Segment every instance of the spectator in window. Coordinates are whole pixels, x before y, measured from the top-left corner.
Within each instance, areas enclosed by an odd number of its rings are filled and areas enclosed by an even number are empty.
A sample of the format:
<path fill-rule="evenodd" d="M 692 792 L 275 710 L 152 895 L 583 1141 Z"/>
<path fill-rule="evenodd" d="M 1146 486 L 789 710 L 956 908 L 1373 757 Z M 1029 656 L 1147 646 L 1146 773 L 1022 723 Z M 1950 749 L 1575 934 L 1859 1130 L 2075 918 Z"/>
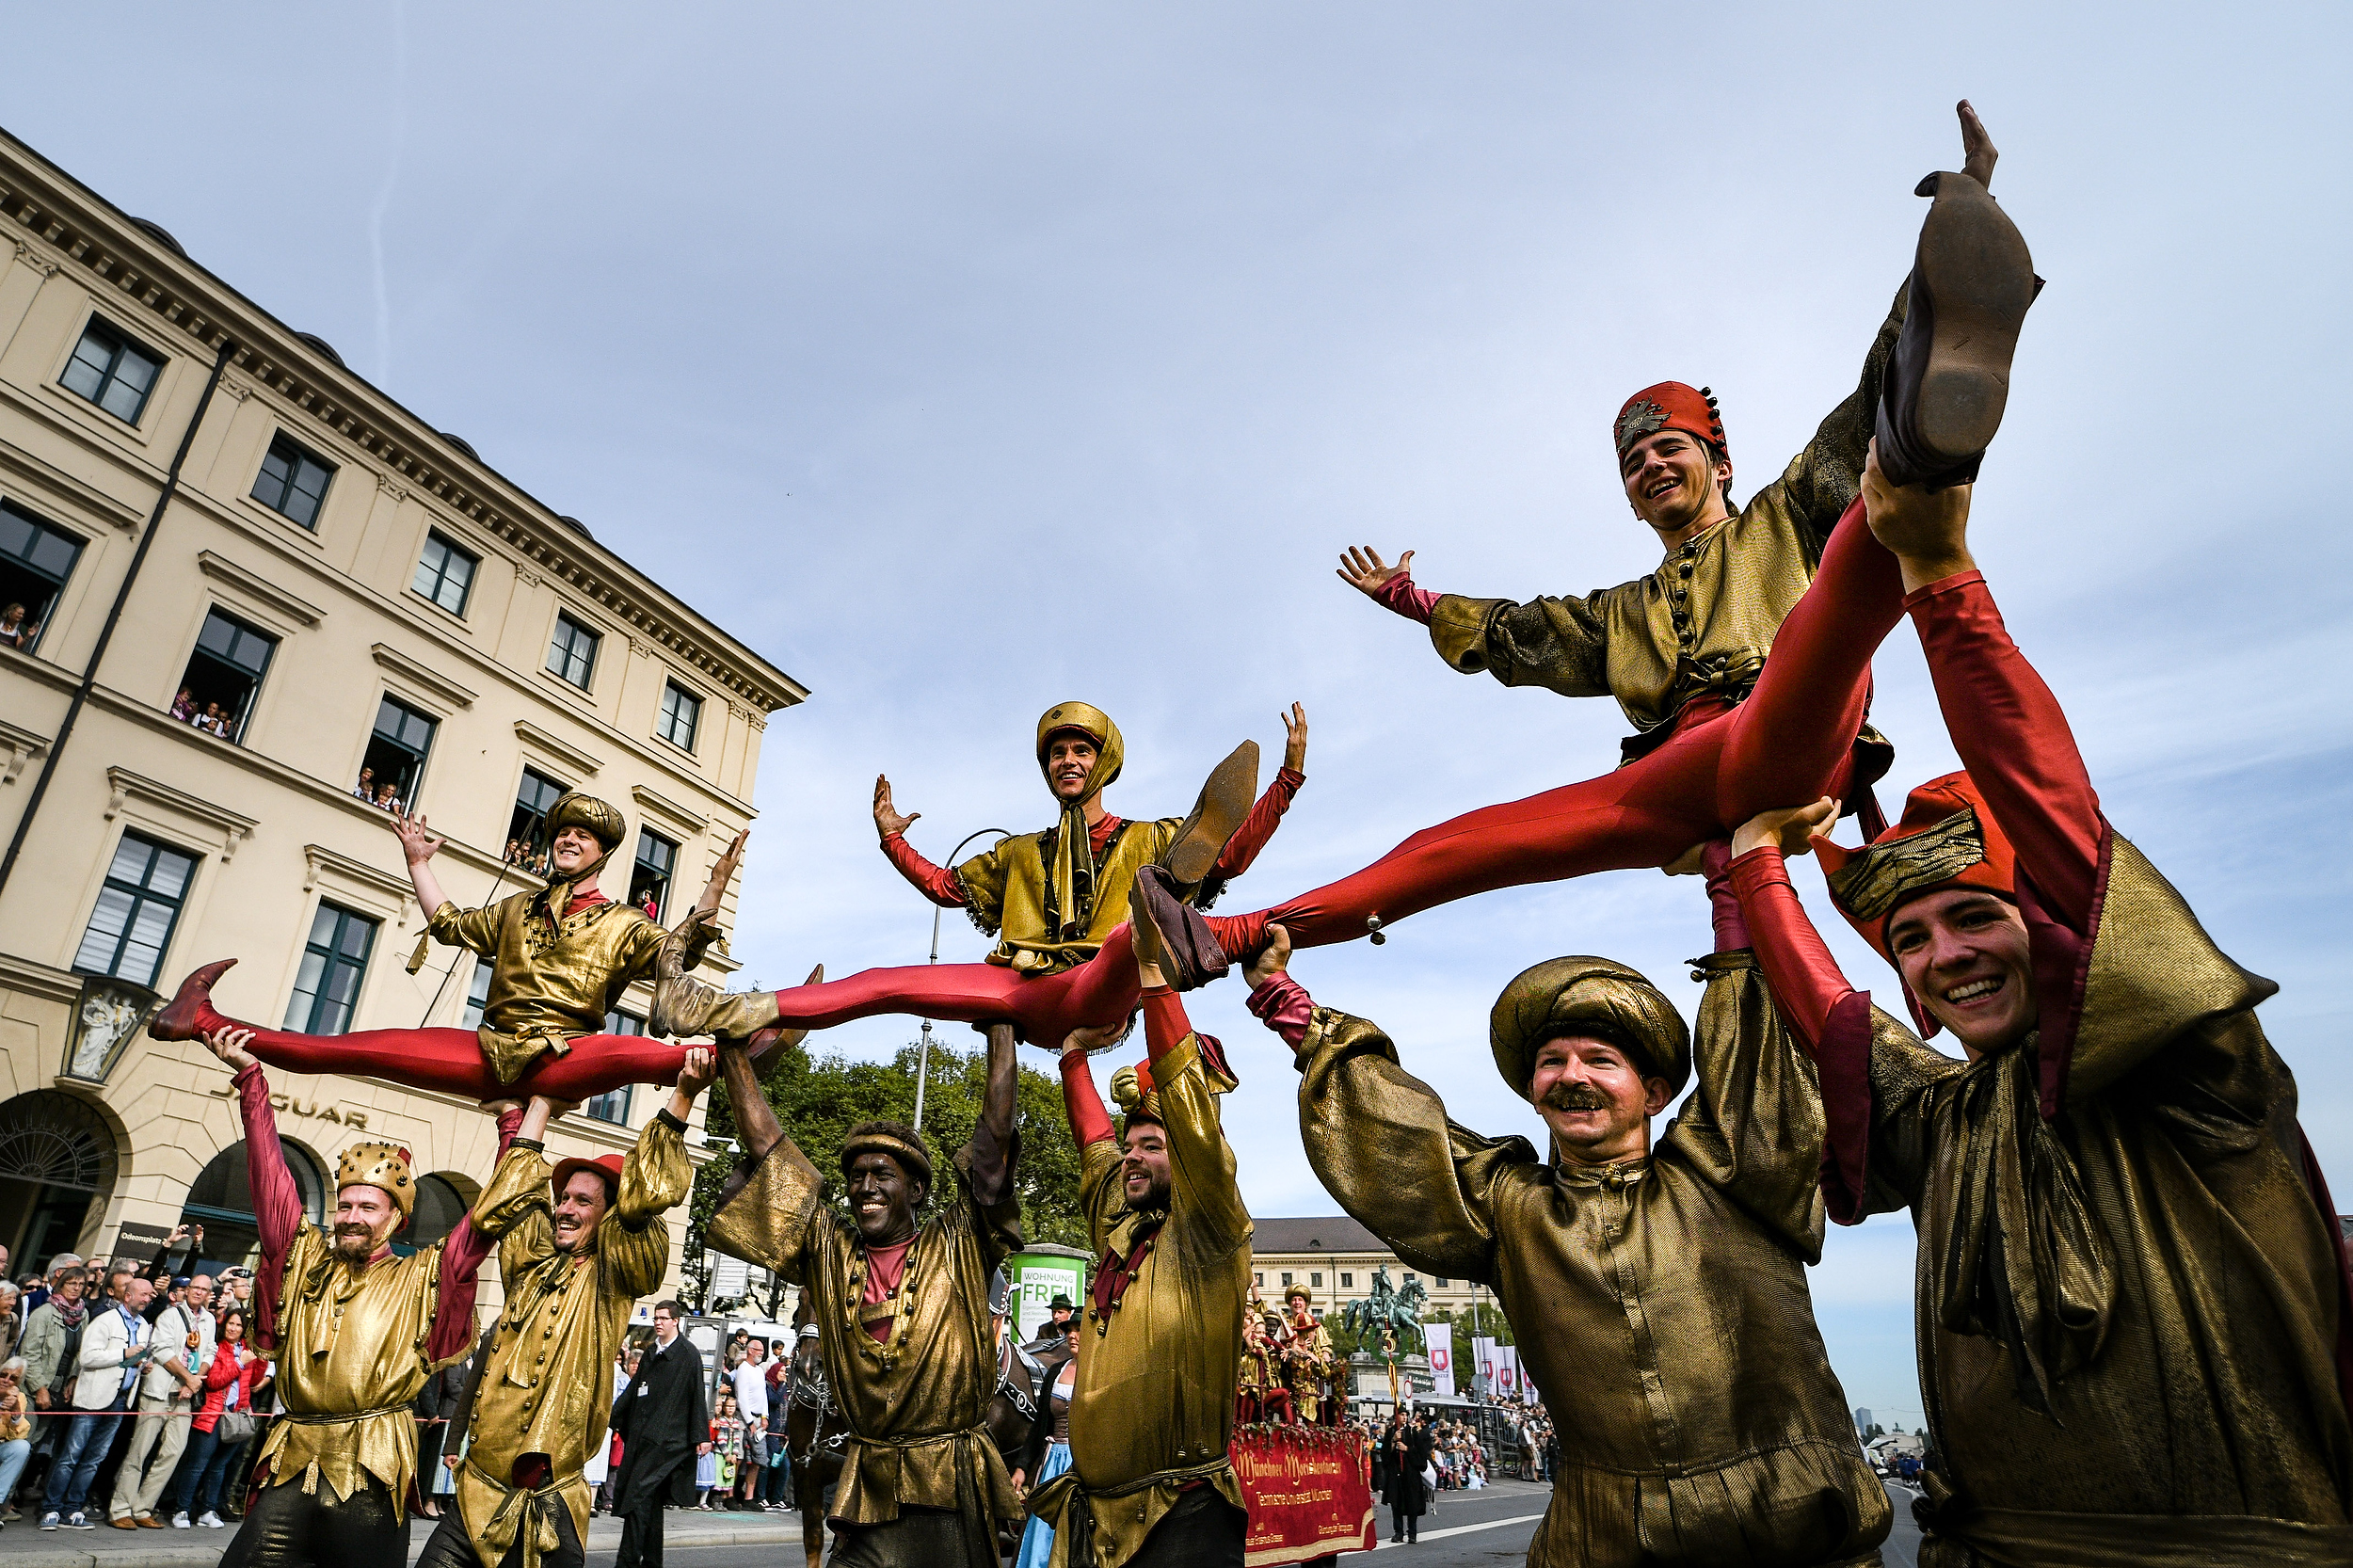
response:
<path fill-rule="evenodd" d="M 179 691 L 169 710 L 169 717 L 184 722 L 193 722 L 196 715 L 196 704 L 191 689 L 184 686 Z"/>
<path fill-rule="evenodd" d="M 526 858 L 527 853 L 520 840 L 510 838 L 505 847 L 503 858 L 507 865 L 520 866 Z"/>
<path fill-rule="evenodd" d="M 377 786 L 374 805 L 388 811 L 395 809 L 398 806 L 396 788 L 393 782 L 387 780 Z"/>
<path fill-rule="evenodd" d="M 211 733 L 225 737 L 227 733 L 227 722 L 217 702 L 207 702 L 203 714 L 196 721 L 198 728 Z"/>
<path fill-rule="evenodd" d="M 376 790 L 372 766 L 363 766 L 360 772 L 354 793 L 357 798 L 373 803 Z"/>
<path fill-rule="evenodd" d="M 25 606 L 21 603 L 12 602 L 0 611 L 0 644 L 12 647 L 22 647 L 29 644 L 29 633 L 26 624 Z"/>

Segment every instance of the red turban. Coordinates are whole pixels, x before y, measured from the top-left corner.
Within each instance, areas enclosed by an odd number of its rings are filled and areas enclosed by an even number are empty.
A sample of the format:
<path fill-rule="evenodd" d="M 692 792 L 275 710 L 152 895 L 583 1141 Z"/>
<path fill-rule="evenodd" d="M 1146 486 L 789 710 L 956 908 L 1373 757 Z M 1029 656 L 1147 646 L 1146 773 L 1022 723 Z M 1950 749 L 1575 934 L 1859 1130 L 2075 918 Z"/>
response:
<path fill-rule="evenodd" d="M 1728 457 L 1728 451 L 1717 401 L 1711 390 L 1670 381 L 1651 386 L 1633 394 L 1623 406 L 1613 427 L 1615 449 L 1620 460 L 1635 443 L 1663 429 L 1676 429 L 1707 441 Z"/>
<path fill-rule="evenodd" d="M 1949 887 L 1977 888 L 2016 903 L 2015 851 L 1993 820 L 1967 772 L 1957 772 L 1921 784 L 1908 796 L 1902 817 L 1862 850 L 1847 850 L 1823 840 L 1817 846 L 1834 904 L 1857 932 L 1885 953 L 1887 926 L 1897 909 L 1916 897 Z"/>

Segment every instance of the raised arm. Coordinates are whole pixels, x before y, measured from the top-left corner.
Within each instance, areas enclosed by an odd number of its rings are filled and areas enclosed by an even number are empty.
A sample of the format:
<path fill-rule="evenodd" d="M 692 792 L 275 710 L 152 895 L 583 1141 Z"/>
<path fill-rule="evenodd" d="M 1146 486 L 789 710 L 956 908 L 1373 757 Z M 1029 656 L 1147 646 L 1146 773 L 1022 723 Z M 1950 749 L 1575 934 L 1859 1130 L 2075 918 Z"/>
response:
<path fill-rule="evenodd" d="M 744 1153 L 726 1180 L 707 1233 L 715 1248 L 778 1272 L 789 1283 L 802 1284 L 802 1261 L 813 1228 L 818 1223 L 824 1176 L 783 1130 L 760 1086 L 760 1076 L 740 1041 L 722 1041 L 717 1058 Z"/>
<path fill-rule="evenodd" d="M 446 841 L 444 837 L 430 834 L 424 815 L 411 815 L 396 808 L 389 813 L 389 825 L 398 840 L 423 914 L 429 920 L 446 901 L 428 861 Z"/>
<path fill-rule="evenodd" d="M 438 1279 L 438 1304 L 424 1352 L 429 1368 L 436 1369 L 464 1353 L 472 1336 L 479 1269 L 490 1252 L 492 1239 L 475 1224 L 471 1211 L 443 1241 Z M 499 1102 L 494 1109 L 500 1138 L 493 1170 L 504 1164 L 521 1126 L 522 1112 L 513 1102 Z"/>
<path fill-rule="evenodd" d="M 280 1143 L 267 1080 L 257 1060 L 245 1049 L 253 1037 L 252 1030 L 232 1029 L 208 1033 L 203 1040 L 216 1056 L 232 1070 L 246 1141 L 248 1178 L 262 1256 L 256 1280 L 269 1282 L 271 1296 L 303 1220 L 302 1201 Z"/>
<path fill-rule="evenodd" d="M 1010 1024 L 992 1024 L 987 1031 L 987 1074 L 982 1112 L 969 1144 L 969 1168 L 974 1201 L 984 1208 L 995 1208 L 1010 1201 L 1014 1194 L 1017 1141 L 1015 1123 L 1017 1081 L 1016 1032 Z"/>
<path fill-rule="evenodd" d="M 1295 702 L 1283 719 L 1287 733 L 1285 760 L 1278 773 L 1219 855 L 1208 882 L 1216 888 L 1247 871 L 1273 835 L 1305 780 L 1304 768 L 1306 754 L 1307 724 L 1303 706 Z"/>

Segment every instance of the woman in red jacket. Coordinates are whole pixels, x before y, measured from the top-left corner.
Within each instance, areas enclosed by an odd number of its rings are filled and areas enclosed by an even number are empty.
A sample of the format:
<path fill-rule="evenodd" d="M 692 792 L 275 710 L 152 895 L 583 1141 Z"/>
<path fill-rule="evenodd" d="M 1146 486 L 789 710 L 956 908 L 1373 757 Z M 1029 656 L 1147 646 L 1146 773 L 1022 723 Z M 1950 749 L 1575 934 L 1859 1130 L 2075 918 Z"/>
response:
<path fill-rule="evenodd" d="M 244 1308 L 231 1307 L 220 1315 L 217 1325 L 217 1347 L 202 1381 L 203 1401 L 194 1416 L 187 1458 L 180 1470 L 178 1507 L 170 1522 L 173 1528 L 189 1528 L 192 1506 L 200 1498 L 201 1512 L 193 1520 L 200 1528 L 226 1528 L 216 1509 L 223 1480 L 246 1444 L 244 1438 L 224 1442 L 217 1430 L 224 1414 L 251 1414 L 253 1387 L 265 1376 L 267 1362 L 246 1343 L 249 1318 Z"/>

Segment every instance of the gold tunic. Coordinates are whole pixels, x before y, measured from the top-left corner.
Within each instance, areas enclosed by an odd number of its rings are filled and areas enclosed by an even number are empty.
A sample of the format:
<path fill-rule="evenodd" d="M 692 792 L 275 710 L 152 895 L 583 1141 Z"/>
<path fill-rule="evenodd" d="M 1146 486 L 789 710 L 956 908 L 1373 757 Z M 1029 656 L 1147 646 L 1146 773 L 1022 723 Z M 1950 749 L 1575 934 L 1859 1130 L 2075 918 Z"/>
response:
<path fill-rule="evenodd" d="M 1170 1209 L 1156 1240 L 1108 1320 L 1088 1302 L 1070 1410 L 1071 1487 L 1090 1496 L 1098 1568 L 1121 1568 L 1196 1476 L 1240 1511 L 1244 1505 L 1228 1460 L 1241 1355 L 1239 1318 L 1250 1287 L 1252 1224 L 1238 1188 L 1234 1154 L 1223 1136 L 1218 1097 L 1238 1086 L 1201 1051 L 1199 1035 L 1190 1035 L 1153 1064 L 1170 1162 Z M 1117 1241 L 1124 1256 L 1132 1246 L 1119 1146 L 1100 1138 L 1082 1150 L 1081 1194 L 1096 1256 Z M 1067 1561 L 1071 1532 L 1057 1527 L 1051 1561 L 1058 1568 Z M 1056 1521 L 1070 1494 L 1067 1489 L 1038 1506 Z"/>
<path fill-rule="evenodd" d="M 1287 1381 L 1292 1391 L 1293 1406 L 1301 1420 L 1311 1422 L 1318 1419 L 1322 1383 L 1337 1375 L 1337 1358 L 1328 1328 L 1320 1320 L 1312 1321 L 1305 1332 L 1287 1320 L 1286 1329 L 1291 1336 L 1286 1360 Z"/>
<path fill-rule="evenodd" d="M 1641 579 L 1577 598 L 1541 597 L 1527 603 L 1444 595 L 1433 608 L 1429 629 L 1435 651 L 1459 672 L 1488 671 L 1507 686 L 1540 685 L 1567 696 L 1614 696 L 1639 735 L 1625 744 L 1629 759 L 1646 749 L 1640 742 L 1697 697 L 1740 700 L 1754 684 L 1782 623 L 1810 584 L 1836 520 L 1858 494 L 1884 367 L 1902 322 L 1901 292 L 1866 355 L 1858 388 L 1830 414 L 1779 478 L 1764 487 L 1732 518 L 1666 554 L 1658 569 Z M 1884 771 L 1893 750 L 1867 726 L 1864 734 L 1877 777 Z"/>
<path fill-rule="evenodd" d="M 542 1051 L 568 1052 L 574 1038 L 603 1032 L 606 1017 L 632 982 L 651 977 L 666 933 L 632 904 L 607 900 L 554 920 L 550 914 L 549 894 L 569 885 L 556 884 L 554 888 L 519 892 L 486 908 L 464 910 L 449 900 L 433 911 L 427 925 L 433 939 L 491 957 L 492 974 L 479 1035 L 484 1055 L 502 1083 L 512 1083 Z M 693 969 L 717 932 L 707 926 L 688 946 L 685 968 Z"/>
<path fill-rule="evenodd" d="M 858 1526 L 897 1520 L 903 1506 L 984 1512 L 991 1520 L 1016 1517 L 1019 1507 L 1000 1454 L 982 1428 L 996 1384 L 997 1364 L 988 1303 L 989 1273 L 1023 1242 L 1018 1205 L 1008 1175 L 1002 1201 L 984 1205 L 974 1185 L 972 1143 L 956 1151 L 952 1166 L 956 1195 L 922 1224 L 908 1250 L 897 1296 L 871 1309 L 860 1308 L 868 1263 L 856 1227 L 821 1201 L 822 1175 L 787 1137 L 743 1176 L 743 1186 L 724 1199 L 707 1232 L 716 1249 L 774 1270 L 810 1294 L 827 1376 L 851 1430 L 830 1518 Z M 888 1344 L 876 1341 L 861 1324 L 868 1310 L 895 1321 Z"/>
<path fill-rule="evenodd" d="M 1167 818 L 1155 821 L 1127 820 L 1109 849 L 1095 862 L 1095 897 L 1084 940 L 1049 940 L 1048 879 L 1044 847 L 1052 831 L 1016 836 L 958 865 L 953 872 L 966 892 L 968 915 L 984 934 L 1002 937 L 986 961 L 1038 974 L 1058 973 L 1090 958 L 1116 927 L 1128 921 L 1132 881 L 1143 867 L 1159 862 L 1174 840 L 1182 819 Z"/>
<path fill-rule="evenodd" d="M 314 1494 L 322 1478 L 339 1500 L 352 1497 L 371 1476 L 385 1484 L 396 1506 L 404 1506 L 416 1470 L 416 1426 L 410 1407 L 435 1369 L 424 1352 L 439 1306 L 443 1244 L 355 1268 L 335 1258 L 328 1236 L 308 1223 L 297 1231 L 288 1256 L 279 1317 L 276 1384 L 287 1416 L 272 1422 L 259 1461 L 278 1485 L 300 1477 L 305 1495 Z"/>
<path fill-rule="evenodd" d="M 1524 1138 L 1487 1139 L 1449 1122 L 1438 1095 L 1401 1069 L 1393 1043 L 1371 1022 L 1319 1006 L 1298 1053 L 1302 1132 L 1315 1173 L 1344 1208 L 1390 1243 L 1409 1267 L 1490 1285 L 1497 1293 L 1559 1437 L 1559 1466 L 1552 1500 L 1529 1553 L 1530 1565 L 1717 1568 L 1873 1562 L 1892 1522 L 1887 1496 L 1866 1464 L 1811 1310 L 1805 1266 L 1818 1258 L 1824 1218 L 1817 1182 L 1824 1122 L 1812 1064 L 1791 1043 L 1746 952 L 1703 961 L 1711 973 L 1694 1044 L 1694 1091 L 1647 1158 L 1603 1168 L 1546 1164 Z"/>
<path fill-rule="evenodd" d="M 552 1171 L 539 1147 L 513 1145 L 472 1211 L 475 1227 L 499 1241 L 500 1272 L 507 1299 L 472 1408 L 470 1447 L 456 1481 L 460 1519 L 484 1568 L 498 1568 L 519 1532 L 525 1541 L 520 1568 L 532 1568 L 559 1543 L 543 1498 L 559 1502 L 570 1512 L 579 1542 L 586 1543 L 591 1495 L 581 1469 L 604 1445 L 611 1400 L 610 1373 L 636 1300 L 659 1288 L 670 1252 L 663 1213 L 685 1197 L 694 1176 L 680 1134 L 664 1114 L 655 1115 L 624 1162 L 617 1194 L 584 1250 L 572 1256 L 555 1250 L 551 1208 Z M 549 1475 L 533 1493 L 509 1486 L 517 1461 L 533 1454 L 547 1456 Z"/>
<path fill-rule="evenodd" d="M 2034 1043 L 1966 1064 L 1931 1049 L 1888 1015 L 1874 1015 L 1868 1209 L 1911 1208 L 1918 1230 L 1916 1336 L 1943 1501 L 1923 1568 L 2077 1562 L 2353 1564 L 2353 1438 L 2334 1364 L 2339 1307 L 2333 1245 L 2303 1177 L 2295 1081 L 2251 1011 L 2277 988 L 2223 956 L 2173 888 L 2129 842 L 2111 835 L 2110 864 L 2058 1117 L 2042 1120 Z"/>

